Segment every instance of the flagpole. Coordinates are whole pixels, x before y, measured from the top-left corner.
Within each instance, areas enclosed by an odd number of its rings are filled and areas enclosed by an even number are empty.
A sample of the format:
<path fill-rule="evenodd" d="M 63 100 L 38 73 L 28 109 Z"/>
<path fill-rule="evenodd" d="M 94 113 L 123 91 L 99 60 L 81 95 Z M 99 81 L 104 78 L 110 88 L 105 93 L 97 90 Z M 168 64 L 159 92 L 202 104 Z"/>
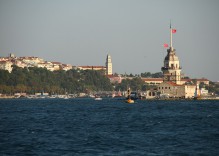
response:
<path fill-rule="evenodd" d="M 173 50 L 172 45 L 172 34 L 171 21 L 170 22 L 170 46 L 171 52 Z"/>

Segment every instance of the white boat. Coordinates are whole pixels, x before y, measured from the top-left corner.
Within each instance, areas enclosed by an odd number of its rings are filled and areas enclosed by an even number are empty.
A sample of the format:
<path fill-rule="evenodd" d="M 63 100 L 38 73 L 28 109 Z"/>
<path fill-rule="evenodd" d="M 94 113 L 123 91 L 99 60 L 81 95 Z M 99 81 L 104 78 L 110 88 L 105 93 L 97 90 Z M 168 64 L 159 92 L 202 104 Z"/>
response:
<path fill-rule="evenodd" d="M 69 99 L 68 96 L 64 96 L 63 100 L 64 99 Z"/>
<path fill-rule="evenodd" d="M 102 98 L 101 97 L 97 97 L 93 100 L 102 100 Z"/>

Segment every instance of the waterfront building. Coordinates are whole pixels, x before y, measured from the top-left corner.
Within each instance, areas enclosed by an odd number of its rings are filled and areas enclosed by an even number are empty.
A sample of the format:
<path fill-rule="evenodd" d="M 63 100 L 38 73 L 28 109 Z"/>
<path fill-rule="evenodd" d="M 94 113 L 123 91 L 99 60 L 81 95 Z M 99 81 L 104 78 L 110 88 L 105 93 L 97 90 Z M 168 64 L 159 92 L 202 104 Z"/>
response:
<path fill-rule="evenodd" d="M 200 94 L 203 95 L 208 95 L 208 90 L 205 88 L 201 88 L 200 90 Z"/>
<path fill-rule="evenodd" d="M 165 82 L 161 83 L 158 87 L 158 89 L 157 89 L 160 94 L 160 95 L 164 95 L 170 98 L 192 98 L 194 96 L 196 85 L 183 85 L 177 84 L 171 81 Z"/>
<path fill-rule="evenodd" d="M 145 95 L 146 99 L 153 99 L 159 96 L 156 94 L 158 94 L 157 89 L 150 89 L 146 91 L 146 97 Z"/>

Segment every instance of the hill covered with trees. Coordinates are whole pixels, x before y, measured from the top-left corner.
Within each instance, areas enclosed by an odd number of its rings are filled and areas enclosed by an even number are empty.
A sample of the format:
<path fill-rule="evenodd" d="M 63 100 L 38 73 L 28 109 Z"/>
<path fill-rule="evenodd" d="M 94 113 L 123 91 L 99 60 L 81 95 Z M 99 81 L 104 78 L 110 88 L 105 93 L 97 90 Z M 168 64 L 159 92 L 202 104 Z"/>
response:
<path fill-rule="evenodd" d="M 12 94 L 18 92 L 25 92 L 29 94 L 33 94 L 39 92 L 47 92 L 51 94 L 58 94 L 73 93 L 93 91 L 109 91 L 113 89 L 112 84 L 111 86 L 110 81 L 103 73 L 103 71 L 84 70 L 74 70 L 74 69 L 67 71 L 57 71 L 51 72 L 44 68 L 31 67 L 27 68 L 20 68 L 14 65 L 11 73 L 4 70 L 0 70 L 0 93 L 7 94 Z"/>

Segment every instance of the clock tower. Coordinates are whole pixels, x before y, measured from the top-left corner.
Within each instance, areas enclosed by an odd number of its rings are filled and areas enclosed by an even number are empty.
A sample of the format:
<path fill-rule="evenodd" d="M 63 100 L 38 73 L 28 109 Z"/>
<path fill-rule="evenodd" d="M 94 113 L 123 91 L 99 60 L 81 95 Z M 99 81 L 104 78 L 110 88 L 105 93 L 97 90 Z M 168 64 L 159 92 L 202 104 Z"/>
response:
<path fill-rule="evenodd" d="M 106 60 L 106 75 L 112 75 L 112 62 L 111 57 L 108 53 Z"/>

